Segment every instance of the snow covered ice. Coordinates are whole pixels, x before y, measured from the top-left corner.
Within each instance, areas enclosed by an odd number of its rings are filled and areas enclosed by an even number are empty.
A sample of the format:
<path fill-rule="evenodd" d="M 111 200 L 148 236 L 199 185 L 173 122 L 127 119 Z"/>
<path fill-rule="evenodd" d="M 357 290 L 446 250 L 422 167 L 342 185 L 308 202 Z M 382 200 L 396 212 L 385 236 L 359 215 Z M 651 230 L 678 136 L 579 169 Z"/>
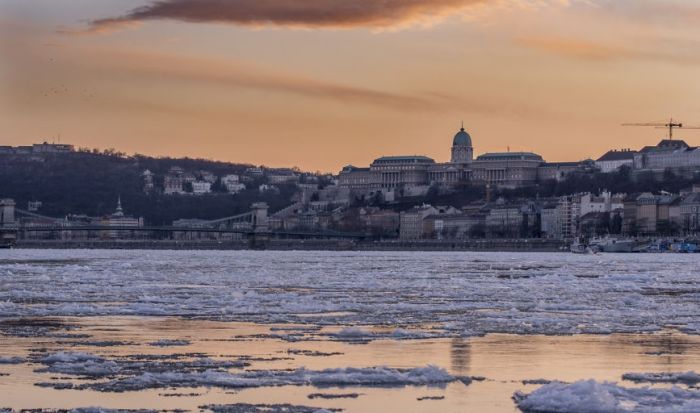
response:
<path fill-rule="evenodd" d="M 354 337 L 359 340 L 483 335 L 491 332 L 561 334 L 657 331 L 670 325 L 692 334 L 700 333 L 700 291 L 695 286 L 700 276 L 700 261 L 693 256 L 627 255 L 578 256 L 573 254 L 347 252 L 250 252 L 96 251 L 27 251 L 2 251 L 0 255 L 0 317 L 121 315 L 176 316 L 265 323 L 295 323 L 352 326 L 390 325 L 408 327 L 430 324 L 430 331 L 396 330 L 395 335 Z M 351 339 L 361 330 L 344 330 L 335 339 Z"/>
<path fill-rule="evenodd" d="M 696 413 L 700 411 L 700 391 L 676 387 L 668 388 L 626 388 L 613 383 L 586 380 L 570 384 L 554 382 L 543 386 L 530 394 L 517 393 L 514 397 L 520 409 L 526 413 Z"/>
<path fill-rule="evenodd" d="M 364 413 L 390 400 L 387 413 L 418 411 L 447 413 L 466 411 L 539 413 L 700 412 L 698 394 L 700 349 L 700 260 L 691 255 L 616 255 L 582 256 L 570 254 L 521 253 L 181 251 L 47 251 L 13 250 L 0 252 L 0 393 L 13 394 L 1 407 L 36 408 L 38 412 L 70 411 L 83 406 L 104 406 L 104 412 L 198 410 L 220 413 L 311 413 L 337 411 Z"/>

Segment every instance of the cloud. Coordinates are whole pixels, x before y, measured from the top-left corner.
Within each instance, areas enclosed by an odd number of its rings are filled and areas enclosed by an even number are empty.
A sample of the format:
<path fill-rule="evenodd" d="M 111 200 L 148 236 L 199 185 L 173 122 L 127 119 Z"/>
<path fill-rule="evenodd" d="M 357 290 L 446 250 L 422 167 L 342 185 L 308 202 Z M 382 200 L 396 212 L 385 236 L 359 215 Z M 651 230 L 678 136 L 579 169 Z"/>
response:
<path fill-rule="evenodd" d="M 399 110 L 438 110 L 453 103 L 454 99 L 448 96 L 435 96 L 428 93 L 398 93 L 316 79 L 308 77 L 267 70 L 256 65 L 251 65 L 241 62 L 230 62 L 213 59 L 186 57 L 163 54 L 125 52 L 116 60 L 129 63 L 124 68 L 159 79 L 165 77 L 179 81 L 205 82 L 225 87 L 289 94 L 302 97 L 331 100 L 349 104 L 364 104 Z"/>
<path fill-rule="evenodd" d="M 700 63 L 700 58 L 694 53 L 688 53 L 687 50 L 697 50 L 698 42 L 686 42 L 676 39 L 663 47 L 647 47 L 647 50 L 636 48 L 632 46 L 618 45 L 608 42 L 608 44 L 585 40 L 553 37 L 522 37 L 515 40 L 517 43 L 523 46 L 556 55 L 594 61 L 640 60 L 693 65 Z"/>
<path fill-rule="evenodd" d="M 92 21 L 90 27 L 82 31 L 88 33 L 97 33 L 105 30 L 122 28 L 124 24 L 159 19 L 169 19 L 188 22 L 215 22 L 257 27 L 272 26 L 298 28 L 349 28 L 362 27 L 378 29 L 395 28 L 416 25 L 430 25 L 471 6 L 489 3 L 495 3 L 500 0 L 160 0 L 132 11 L 123 16 Z"/>

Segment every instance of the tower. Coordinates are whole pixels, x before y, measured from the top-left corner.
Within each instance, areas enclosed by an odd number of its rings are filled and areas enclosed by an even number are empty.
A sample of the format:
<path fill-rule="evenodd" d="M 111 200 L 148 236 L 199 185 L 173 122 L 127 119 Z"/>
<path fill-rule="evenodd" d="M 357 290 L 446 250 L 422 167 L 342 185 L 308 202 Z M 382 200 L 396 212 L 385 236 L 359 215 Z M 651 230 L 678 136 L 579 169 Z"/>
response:
<path fill-rule="evenodd" d="M 462 125 L 460 131 L 454 136 L 452 149 L 451 150 L 451 163 L 463 164 L 472 162 L 473 158 L 473 150 L 471 136 L 467 133 Z"/>
<path fill-rule="evenodd" d="M 15 204 L 14 200 L 10 199 L 0 199 L 0 228 L 4 226 L 7 227 L 15 225 Z"/>
<path fill-rule="evenodd" d="M 251 208 L 252 212 L 252 217 L 251 221 L 253 228 L 253 232 L 267 232 L 269 228 L 268 223 L 268 211 L 269 207 L 267 203 L 259 202 L 252 204 Z"/>
<path fill-rule="evenodd" d="M 121 197 L 119 196 L 118 198 L 117 207 L 114 214 L 112 215 L 115 217 L 123 217 L 124 215 L 124 214 L 121 202 Z"/>

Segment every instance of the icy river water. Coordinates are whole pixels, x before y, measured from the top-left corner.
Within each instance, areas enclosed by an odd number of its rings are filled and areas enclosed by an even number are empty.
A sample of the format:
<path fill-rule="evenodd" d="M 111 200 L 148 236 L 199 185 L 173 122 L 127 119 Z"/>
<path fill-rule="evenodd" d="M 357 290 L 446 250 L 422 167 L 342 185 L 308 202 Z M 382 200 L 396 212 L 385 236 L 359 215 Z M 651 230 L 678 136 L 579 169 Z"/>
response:
<path fill-rule="evenodd" d="M 417 412 L 700 412 L 700 348 L 700 256 L 667 254 L 578 256 L 572 254 L 500 253 L 183 251 L 74 251 L 0 250 L 0 410 L 100 408 L 104 410 L 203 411 L 216 413 Z"/>

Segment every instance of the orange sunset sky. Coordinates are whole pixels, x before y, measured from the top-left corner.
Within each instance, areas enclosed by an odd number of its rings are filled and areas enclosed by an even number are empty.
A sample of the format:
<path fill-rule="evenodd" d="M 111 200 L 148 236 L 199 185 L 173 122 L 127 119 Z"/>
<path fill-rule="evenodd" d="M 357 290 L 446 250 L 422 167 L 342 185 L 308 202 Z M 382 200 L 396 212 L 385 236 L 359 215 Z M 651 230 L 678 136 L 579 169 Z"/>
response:
<path fill-rule="evenodd" d="M 609 148 L 636 148 L 657 142 L 666 132 L 651 128 L 621 127 L 621 123 L 661 121 L 672 116 L 688 123 L 700 124 L 700 2 L 696 0 L 83 0 L 0 0 L 0 145 L 18 145 L 51 140 L 87 147 L 114 148 L 130 153 L 200 157 L 273 166 L 297 166 L 307 170 L 337 171 L 345 164 L 365 165 L 380 155 L 426 154 L 440 161 L 448 160 L 451 139 L 463 120 L 474 141 L 475 153 L 510 150 L 536 151 L 552 162 L 598 157 Z M 700 130 L 686 130 L 677 135 L 692 145 L 700 145 Z"/>

